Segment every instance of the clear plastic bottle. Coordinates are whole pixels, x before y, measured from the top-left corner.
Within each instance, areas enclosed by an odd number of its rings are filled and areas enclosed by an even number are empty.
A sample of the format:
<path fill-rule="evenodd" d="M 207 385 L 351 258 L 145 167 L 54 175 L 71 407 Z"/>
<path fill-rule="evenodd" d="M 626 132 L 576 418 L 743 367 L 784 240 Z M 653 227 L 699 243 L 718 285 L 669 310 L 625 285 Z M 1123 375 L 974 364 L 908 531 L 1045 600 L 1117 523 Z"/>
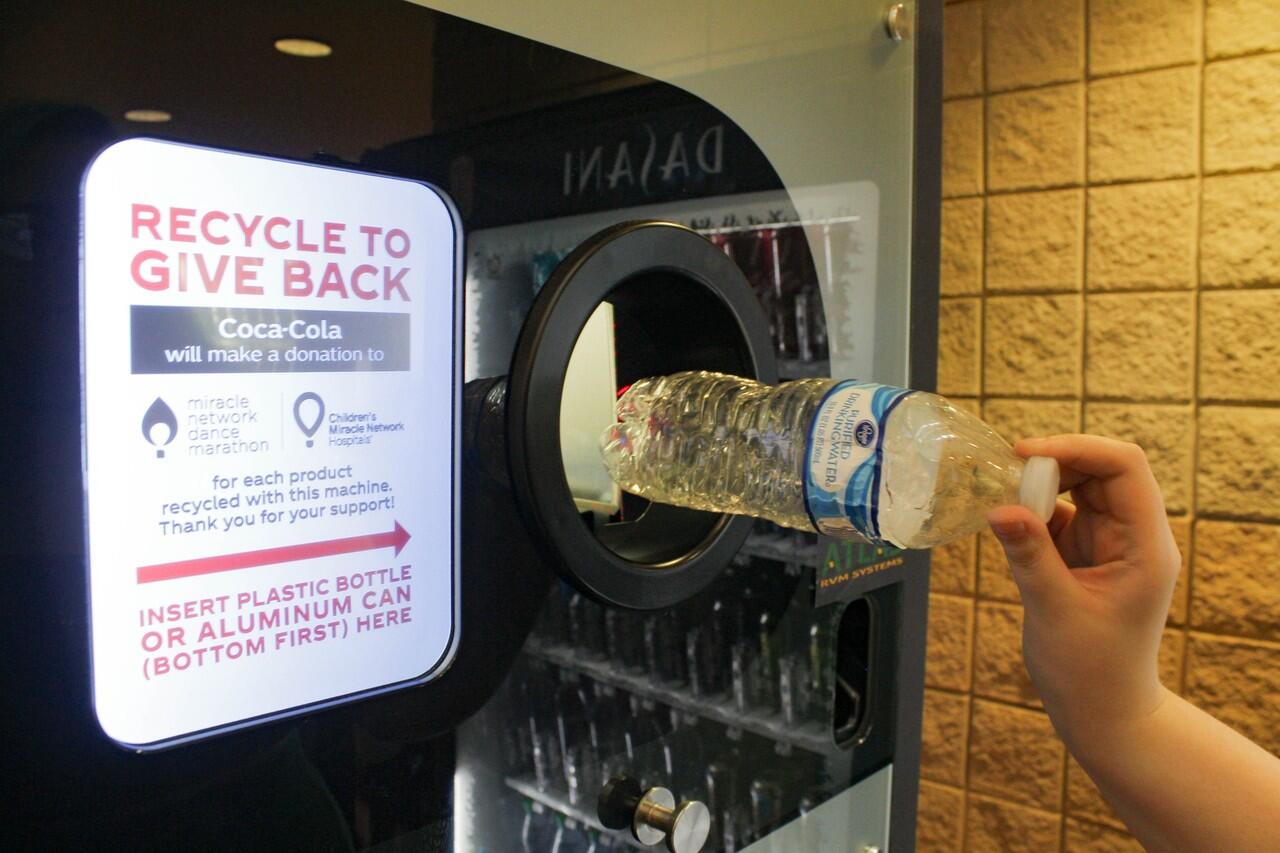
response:
<path fill-rule="evenodd" d="M 937 395 L 869 383 L 808 378 L 771 387 L 748 379 L 707 372 L 687 372 L 636 381 L 617 402 L 619 421 L 601 436 L 601 452 L 611 476 L 627 491 L 658 502 L 769 519 L 781 525 L 844 538 L 888 543 L 903 548 L 929 548 L 983 529 L 987 511 L 1002 504 L 1023 503 L 1046 520 L 1052 512 L 1058 489 L 1058 467 L 1051 458 L 1020 459 L 994 429 Z"/>

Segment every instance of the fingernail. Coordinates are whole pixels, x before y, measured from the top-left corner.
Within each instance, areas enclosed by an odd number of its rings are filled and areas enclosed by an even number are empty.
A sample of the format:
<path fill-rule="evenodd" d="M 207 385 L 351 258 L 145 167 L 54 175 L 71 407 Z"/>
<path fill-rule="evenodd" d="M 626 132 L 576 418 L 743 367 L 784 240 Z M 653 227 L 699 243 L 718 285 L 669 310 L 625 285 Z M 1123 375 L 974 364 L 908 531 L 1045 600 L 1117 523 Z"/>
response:
<path fill-rule="evenodd" d="M 1023 538 L 1026 532 L 1026 528 L 1024 523 L 1020 521 L 1006 521 L 992 523 L 992 529 L 995 535 L 1002 541 L 1015 541 Z"/>

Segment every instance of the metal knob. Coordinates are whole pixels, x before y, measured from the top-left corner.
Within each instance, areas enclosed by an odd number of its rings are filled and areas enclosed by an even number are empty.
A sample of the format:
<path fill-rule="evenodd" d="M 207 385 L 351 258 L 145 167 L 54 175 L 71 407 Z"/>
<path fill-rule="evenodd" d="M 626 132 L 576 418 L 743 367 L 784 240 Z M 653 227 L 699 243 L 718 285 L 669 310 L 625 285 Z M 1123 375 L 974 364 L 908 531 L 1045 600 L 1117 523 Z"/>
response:
<path fill-rule="evenodd" d="M 673 794 L 667 788 L 653 787 L 642 793 L 638 782 L 630 777 L 621 776 L 612 778 L 604 787 L 599 797 L 598 812 L 603 825 L 612 829 L 630 829 L 634 838 L 645 846 L 653 846 L 665 840 L 667 850 L 671 853 L 698 853 L 707 840 L 711 825 L 710 812 L 702 802 L 693 800 L 676 804 Z"/>
<path fill-rule="evenodd" d="M 900 42 L 913 36 L 914 24 L 910 8 L 905 3 L 896 3 L 889 6 L 884 13 L 884 22 L 886 33 L 893 42 Z"/>

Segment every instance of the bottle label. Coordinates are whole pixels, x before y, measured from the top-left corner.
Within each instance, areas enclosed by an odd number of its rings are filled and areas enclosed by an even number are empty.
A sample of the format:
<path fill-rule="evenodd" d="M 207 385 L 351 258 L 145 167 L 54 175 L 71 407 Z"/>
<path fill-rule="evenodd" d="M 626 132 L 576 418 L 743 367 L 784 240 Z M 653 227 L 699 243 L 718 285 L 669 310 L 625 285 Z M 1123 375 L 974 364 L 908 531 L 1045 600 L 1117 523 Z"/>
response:
<path fill-rule="evenodd" d="M 845 381 L 833 386 L 818 405 L 810 430 L 805 459 L 805 504 L 814 528 L 822 534 L 845 538 L 852 534 L 873 541 L 880 541 L 878 513 L 882 486 L 882 453 L 885 422 L 893 409 L 912 391 L 871 383 Z"/>

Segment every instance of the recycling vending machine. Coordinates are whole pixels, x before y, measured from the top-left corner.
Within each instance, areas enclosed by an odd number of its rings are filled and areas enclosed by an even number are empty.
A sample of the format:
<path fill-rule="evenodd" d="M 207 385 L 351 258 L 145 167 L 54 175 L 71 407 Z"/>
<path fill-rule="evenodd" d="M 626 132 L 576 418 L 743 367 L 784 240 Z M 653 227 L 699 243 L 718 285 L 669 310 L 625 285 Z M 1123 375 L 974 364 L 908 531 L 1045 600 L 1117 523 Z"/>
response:
<path fill-rule="evenodd" d="M 620 491 L 605 472 L 597 446 L 620 392 L 637 379 L 684 370 L 715 370 L 768 382 L 829 376 L 931 388 L 936 350 L 941 4 L 819 3 L 774 11 L 730 2 L 624 9 L 585 3 L 314 2 L 111 5 L 64 1 L 8 4 L 0 17 L 0 262 L 7 430 L 3 653 L 11 760 L 4 764 L 4 848 L 503 851 L 913 850 L 927 595 L 927 554 L 831 540 L 749 519 L 651 503 Z"/>

